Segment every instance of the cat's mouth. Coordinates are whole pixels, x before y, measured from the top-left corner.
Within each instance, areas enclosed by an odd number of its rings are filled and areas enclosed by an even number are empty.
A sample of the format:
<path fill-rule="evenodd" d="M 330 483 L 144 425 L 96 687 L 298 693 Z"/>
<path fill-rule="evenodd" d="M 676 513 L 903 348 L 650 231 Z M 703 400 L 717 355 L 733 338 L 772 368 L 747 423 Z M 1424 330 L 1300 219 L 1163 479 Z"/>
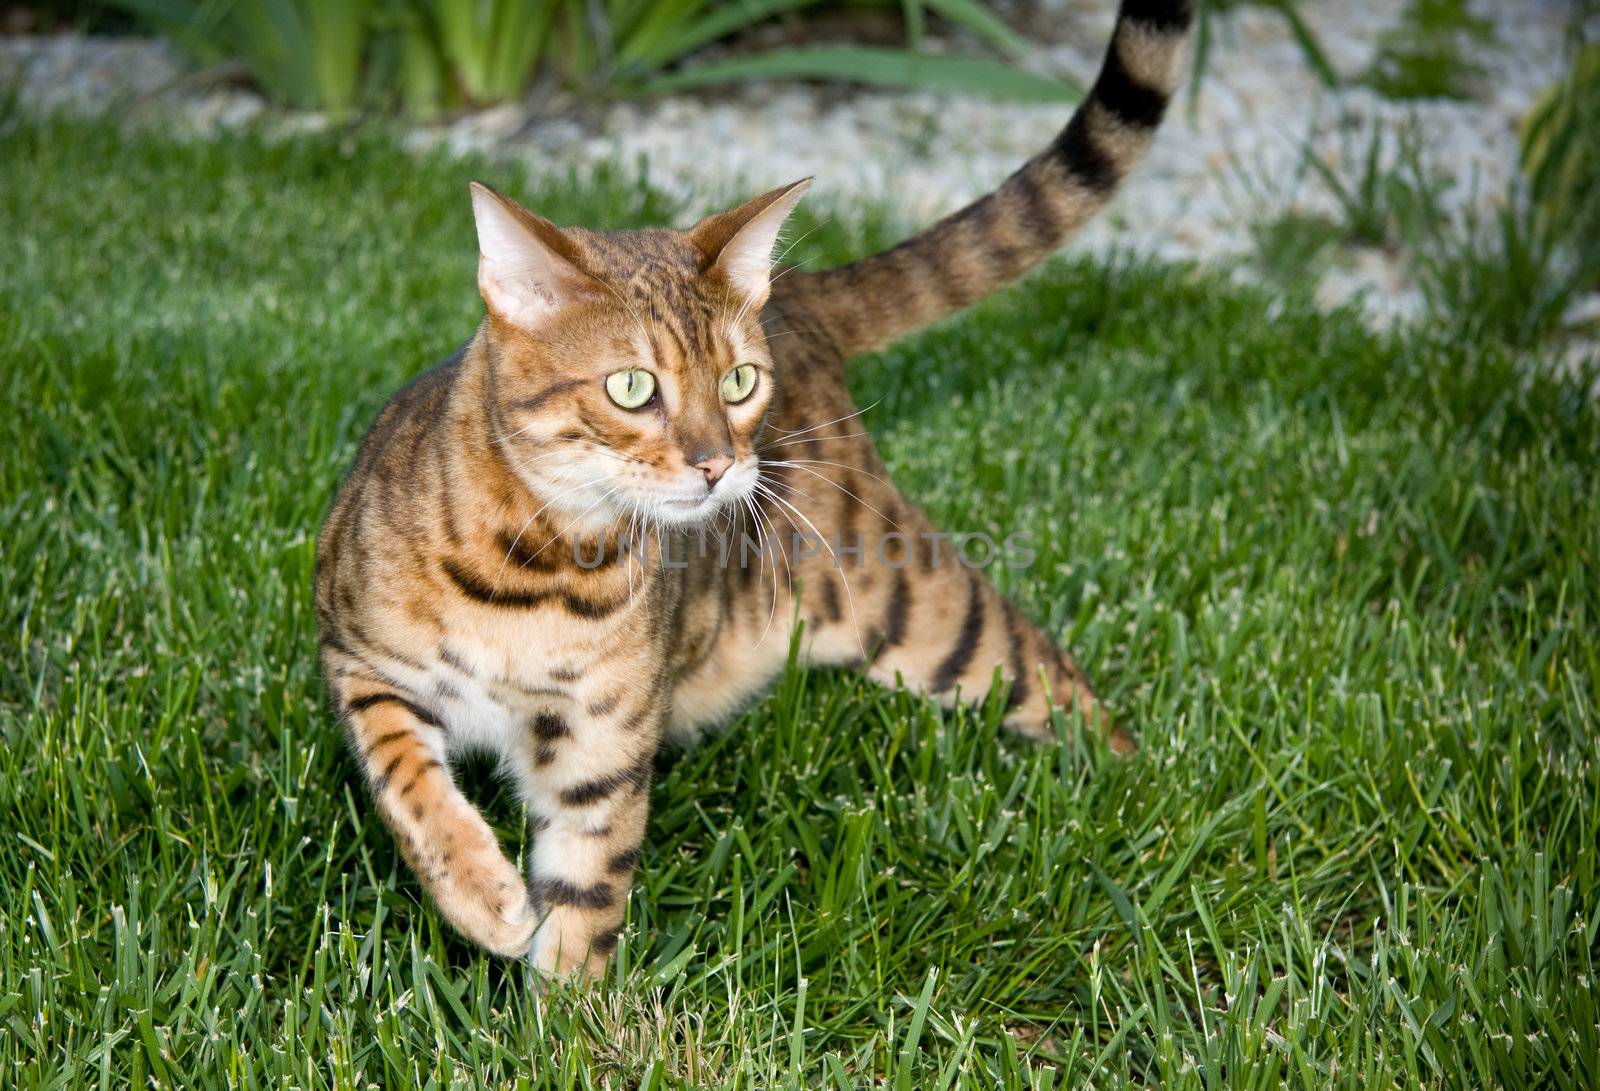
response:
<path fill-rule="evenodd" d="M 663 523 L 681 526 L 692 526 L 701 524 L 719 515 L 732 506 L 737 505 L 749 490 L 739 482 L 726 481 L 698 495 L 657 496 L 655 505 L 656 517 Z"/>
<path fill-rule="evenodd" d="M 701 523 L 720 511 L 732 500 L 731 490 L 727 495 L 716 489 L 696 498 L 667 498 L 660 502 L 660 514 L 662 521 L 682 525 L 692 525 Z"/>
<path fill-rule="evenodd" d="M 719 480 L 709 487 L 687 490 L 681 487 L 661 490 L 652 497 L 655 517 L 664 523 L 681 526 L 694 526 L 705 522 L 738 504 L 753 490 L 753 476 L 746 467 L 735 466 Z"/>

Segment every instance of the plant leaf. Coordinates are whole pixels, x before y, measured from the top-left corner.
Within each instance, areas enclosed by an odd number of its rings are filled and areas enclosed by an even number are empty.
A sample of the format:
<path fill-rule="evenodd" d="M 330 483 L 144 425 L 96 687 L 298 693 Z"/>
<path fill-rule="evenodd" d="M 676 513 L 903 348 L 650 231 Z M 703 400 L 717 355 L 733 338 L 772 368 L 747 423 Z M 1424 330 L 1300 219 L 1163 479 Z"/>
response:
<path fill-rule="evenodd" d="M 1029 41 L 998 18 L 983 4 L 975 0 L 926 0 L 927 6 L 949 20 L 965 27 L 1004 50 L 1016 54 L 1026 53 L 1030 47 Z"/>
<path fill-rule="evenodd" d="M 649 81 L 639 90 L 652 94 L 751 79 L 796 78 L 862 83 L 877 86 L 980 94 L 1006 101 L 1042 103 L 1069 103 L 1081 97 L 1081 88 L 991 60 L 918 54 L 903 50 L 842 46 L 781 49 L 729 60 L 699 65 Z"/>
<path fill-rule="evenodd" d="M 748 2 L 719 6 L 690 20 L 687 12 L 677 14 L 669 22 L 660 17 L 664 7 L 654 8 L 651 15 L 634 27 L 625 42 L 618 45 L 618 65 L 639 65 L 650 68 L 659 68 L 668 65 L 694 50 L 786 11 L 814 5 L 818 0 L 748 0 Z"/>

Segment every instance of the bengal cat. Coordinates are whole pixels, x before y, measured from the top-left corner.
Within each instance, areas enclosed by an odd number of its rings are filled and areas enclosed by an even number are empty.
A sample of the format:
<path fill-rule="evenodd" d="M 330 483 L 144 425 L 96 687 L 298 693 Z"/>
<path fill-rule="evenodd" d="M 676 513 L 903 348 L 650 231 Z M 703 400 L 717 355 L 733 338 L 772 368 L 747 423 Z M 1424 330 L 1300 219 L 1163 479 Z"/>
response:
<path fill-rule="evenodd" d="M 807 662 L 856 666 L 885 686 L 902 682 L 946 704 L 985 696 L 997 669 L 1009 685 L 1007 723 L 1027 736 L 1048 739 L 1052 705 L 1085 717 L 1125 753 L 1134 742 L 1111 723 L 1075 662 L 938 538 L 928 520 L 893 487 L 845 387 L 844 362 L 975 301 L 1039 263 L 1103 206 L 1148 145 L 1177 84 L 1192 16 L 1191 0 L 1125 0 L 1099 78 L 1062 133 L 992 193 L 897 247 L 834 270 L 771 276 L 773 245 L 808 182 L 778 188 L 688 229 L 603 232 L 558 227 L 479 184 L 472 187 L 486 318 L 464 348 L 393 396 L 366 438 L 319 537 L 315 590 L 324 667 L 335 705 L 400 849 L 445 918 L 470 940 L 554 974 L 599 973 L 616 944 L 646 822 L 653 759 L 663 737 L 727 720 L 785 668 L 791 622 L 800 621 Z M 475 749 L 495 754 L 525 800 L 534 834 L 526 882 L 451 775 L 452 758 Z"/>

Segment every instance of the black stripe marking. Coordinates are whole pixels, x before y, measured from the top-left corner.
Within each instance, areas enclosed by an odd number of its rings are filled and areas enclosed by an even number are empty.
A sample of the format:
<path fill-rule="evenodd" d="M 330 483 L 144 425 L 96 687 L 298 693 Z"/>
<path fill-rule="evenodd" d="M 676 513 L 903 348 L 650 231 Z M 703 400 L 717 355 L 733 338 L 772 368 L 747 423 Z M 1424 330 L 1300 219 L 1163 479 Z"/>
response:
<path fill-rule="evenodd" d="M 608 862 L 607 867 L 608 872 L 612 874 L 622 874 L 630 872 L 637 866 L 640 858 L 640 851 L 636 847 L 613 855 Z"/>
<path fill-rule="evenodd" d="M 1008 232 L 994 223 L 1000 207 L 992 196 L 970 205 L 963 216 L 968 223 L 974 237 L 967 245 L 974 251 L 986 254 L 997 275 L 1007 279 L 1020 272 L 1026 265 L 1017 248 L 1004 238 Z"/>
<path fill-rule="evenodd" d="M 345 716 L 348 717 L 379 704 L 388 703 L 395 704 L 403 708 L 419 721 L 428 726 L 442 728 L 442 723 L 430 712 L 409 700 L 391 692 L 375 692 L 352 699 L 346 706 Z"/>
<path fill-rule="evenodd" d="M 625 596 L 610 602 L 599 602 L 581 598 L 564 591 L 534 592 L 499 589 L 466 570 L 449 558 L 441 562 L 445 573 L 461 592 L 469 598 L 484 605 L 508 609 L 529 609 L 547 602 L 558 603 L 571 613 L 590 620 L 603 618 L 614 612 L 628 600 Z"/>
<path fill-rule="evenodd" d="M 600 602 L 581 598 L 562 591 L 557 597 L 561 604 L 569 612 L 587 619 L 594 620 L 606 617 L 628 602 L 628 598 L 624 596 L 610 602 Z"/>
<path fill-rule="evenodd" d="M 621 930 L 617 928 L 609 928 L 596 933 L 591 942 L 592 951 L 605 955 L 610 955 L 618 945 Z"/>
<path fill-rule="evenodd" d="M 882 627 L 882 639 L 872 653 L 874 660 L 883 651 L 898 645 L 905 635 L 909 608 L 909 581 L 904 571 L 896 570 Z"/>
<path fill-rule="evenodd" d="M 585 887 L 556 878 L 538 877 L 531 883 L 531 894 L 536 902 L 545 906 L 564 906 L 597 910 L 609 908 L 615 904 L 615 894 L 609 884 L 601 882 Z"/>
<path fill-rule="evenodd" d="M 375 779 L 373 791 L 375 795 L 381 795 L 385 792 L 394 773 L 405 758 L 405 754 L 401 754 L 394 757 L 386 767 L 380 776 Z"/>
<path fill-rule="evenodd" d="M 1194 6 L 1191 0 L 1124 0 L 1119 11 L 1119 22 L 1123 20 L 1136 22 L 1150 29 L 1165 33 L 1179 33 L 1187 30 L 1192 23 L 1194 12 Z"/>
<path fill-rule="evenodd" d="M 842 617 L 842 612 L 838 589 L 830 575 L 823 573 L 818 580 L 821 591 L 823 612 L 827 620 L 831 623 L 838 623 Z"/>
<path fill-rule="evenodd" d="M 507 408 L 513 411 L 526 412 L 537 412 L 550 399 L 569 390 L 584 386 L 586 381 L 578 379 L 558 381 L 546 387 L 533 396 L 511 403 Z"/>
<path fill-rule="evenodd" d="M 952 688 L 971 663 L 983 630 L 984 610 L 981 584 L 976 578 L 970 578 L 967 608 L 955 645 L 934 673 L 932 684 L 933 693 L 942 693 Z"/>
<path fill-rule="evenodd" d="M 441 645 L 437 653 L 440 660 L 453 669 L 469 677 L 474 677 L 475 673 L 464 659 L 447 646 Z"/>
<path fill-rule="evenodd" d="M 636 790 L 643 788 L 648 783 L 652 769 L 653 757 L 647 754 L 631 766 L 564 790 L 560 794 L 560 800 L 565 805 L 575 807 L 585 806 L 607 797 L 625 787 L 631 787 Z"/>
<path fill-rule="evenodd" d="M 604 697 L 586 706 L 586 710 L 589 715 L 599 718 L 610 715 L 620 705 L 625 691 L 619 690 L 614 693 Z"/>
<path fill-rule="evenodd" d="M 349 656 L 354 657 L 353 651 L 335 636 L 331 634 L 324 633 L 319 639 L 319 646 L 325 649 L 334 651 Z M 333 619 L 320 617 L 321 611 L 319 608 L 319 620 L 324 625 L 331 625 Z"/>
<path fill-rule="evenodd" d="M 461 592 L 470 598 L 483 604 L 506 608 L 532 608 L 549 596 L 543 592 L 502 591 L 459 566 L 452 559 L 444 559 L 442 566 L 446 574 Z"/>
<path fill-rule="evenodd" d="M 436 760 L 431 759 L 421 765 L 404 786 L 400 790 L 399 795 L 403 798 L 411 791 L 425 774 L 432 770 L 443 768 L 442 764 Z"/>
<path fill-rule="evenodd" d="M 545 572 L 555 571 L 563 567 L 562 552 L 559 548 L 554 550 L 549 549 L 554 540 L 548 539 L 536 548 L 533 543 L 526 541 L 521 534 L 514 534 L 508 529 L 502 528 L 496 534 L 496 544 L 510 562 L 515 563 L 519 568 Z"/>
<path fill-rule="evenodd" d="M 1053 143 L 1050 150 L 1085 188 L 1098 195 L 1105 195 L 1114 189 L 1120 179 L 1120 172 L 1114 160 L 1098 146 L 1094 138 L 1085 111 L 1079 109 Z"/>
<path fill-rule="evenodd" d="M 547 712 L 541 712 L 534 717 L 531 724 L 531 728 L 536 737 L 542 740 L 556 740 L 570 736 L 571 732 L 566 723 L 560 716 Z"/>
<path fill-rule="evenodd" d="M 369 744 L 363 753 L 363 760 L 369 759 L 378 749 L 398 739 L 412 735 L 410 729 L 398 729 L 386 733 Z"/>
<path fill-rule="evenodd" d="M 535 752 L 535 765 L 544 766 L 553 763 L 557 755 L 555 742 L 572 734 L 563 718 L 552 713 L 544 712 L 536 715 L 529 726 L 538 741 Z"/>
<path fill-rule="evenodd" d="M 1023 665 L 1023 634 L 1017 608 L 1011 602 L 1002 600 L 1002 608 L 1005 615 L 1009 644 L 1009 661 L 1012 678 L 1012 685 L 1006 708 L 1008 712 L 1020 707 L 1028 698 L 1030 681 Z"/>
<path fill-rule="evenodd" d="M 1090 95 L 1121 123 L 1132 127 L 1155 129 L 1162 121 L 1168 102 L 1168 96 L 1162 91 L 1139 80 L 1130 72 L 1121 58 L 1119 49 L 1114 43 L 1105 60 L 1104 64 Z"/>
<path fill-rule="evenodd" d="M 1040 170 L 1036 163 L 1029 162 L 1013 177 L 1023 235 L 1027 238 L 1054 242 L 1060 233 L 1058 217 L 1051 198 L 1046 191 L 1046 185 L 1038 176 Z"/>

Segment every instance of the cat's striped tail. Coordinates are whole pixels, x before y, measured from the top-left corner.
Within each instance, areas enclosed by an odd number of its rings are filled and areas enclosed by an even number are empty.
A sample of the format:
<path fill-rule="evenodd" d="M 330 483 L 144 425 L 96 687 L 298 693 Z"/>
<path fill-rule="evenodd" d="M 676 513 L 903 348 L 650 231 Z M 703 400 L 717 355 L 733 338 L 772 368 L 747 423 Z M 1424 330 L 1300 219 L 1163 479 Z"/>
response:
<path fill-rule="evenodd" d="M 793 280 L 792 297 L 833 336 L 845 357 L 875 349 L 970 304 L 1019 277 L 1046 258 L 1102 209 L 1145 152 L 1179 83 L 1194 13 L 1193 0 L 1123 0 L 1110 47 L 1094 86 L 1055 140 L 986 196 L 892 248 L 843 267 L 809 274 L 797 270 L 774 285 Z"/>

